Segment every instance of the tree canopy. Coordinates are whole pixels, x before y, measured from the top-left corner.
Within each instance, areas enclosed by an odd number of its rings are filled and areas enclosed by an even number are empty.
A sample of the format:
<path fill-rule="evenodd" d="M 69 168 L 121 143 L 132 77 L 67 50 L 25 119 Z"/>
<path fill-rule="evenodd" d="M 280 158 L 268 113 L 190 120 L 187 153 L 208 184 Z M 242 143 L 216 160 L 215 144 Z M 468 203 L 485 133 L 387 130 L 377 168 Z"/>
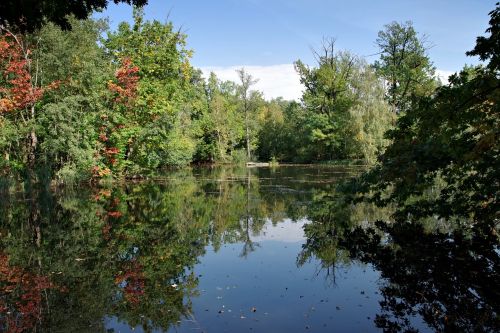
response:
<path fill-rule="evenodd" d="M 419 36 L 413 26 L 412 21 L 403 23 L 393 22 L 384 26 L 384 30 L 379 31 L 376 43 L 380 50 L 380 60 L 376 61 L 374 66 L 378 74 L 387 81 L 387 99 L 394 112 L 398 113 L 408 111 L 411 107 L 411 102 L 414 97 L 430 95 L 436 87 L 436 83 L 434 78 L 435 70 L 427 54 L 428 45 L 426 36 Z"/>
<path fill-rule="evenodd" d="M 315 52 L 318 67 L 310 67 L 297 60 L 295 65 L 305 90 L 302 99 L 308 118 L 305 126 L 309 131 L 308 136 L 310 148 L 308 150 L 311 160 L 357 159 L 367 162 L 374 160 L 378 153 L 382 151 L 386 143 L 383 138 L 383 134 L 392 124 L 392 118 L 388 105 L 384 100 L 384 89 L 381 81 L 375 74 L 365 60 L 349 52 L 335 50 L 333 40 L 327 40 L 321 51 Z"/>
<path fill-rule="evenodd" d="M 65 29 L 72 28 L 67 16 L 72 15 L 78 19 L 86 19 L 93 11 L 105 9 L 110 0 L 87 0 L 77 1 L 55 0 L 4 0 L 0 2 L 0 25 L 16 26 L 16 30 L 27 31 L 31 32 L 39 28 L 46 22 L 52 22 Z M 148 0 L 113 0 L 114 4 L 121 3 L 125 3 L 136 6 L 142 6 L 147 4 Z"/>
<path fill-rule="evenodd" d="M 475 48 L 468 55 L 478 55 L 489 63 L 485 66 L 468 67 L 451 77 L 449 85 L 438 88 L 432 96 L 421 97 L 411 110 L 398 119 L 395 129 L 388 132 L 387 136 L 392 142 L 380 159 L 380 164 L 366 174 L 359 180 L 354 182 L 356 190 L 364 193 L 364 197 L 381 205 L 396 203 L 398 207 L 398 219 L 404 220 L 435 215 L 446 218 L 462 218 L 489 225 L 498 221 L 498 213 L 500 186 L 500 110 L 498 104 L 500 96 L 500 79 L 498 51 L 499 6 L 490 13 L 491 17 L 488 37 L 480 37 Z"/>

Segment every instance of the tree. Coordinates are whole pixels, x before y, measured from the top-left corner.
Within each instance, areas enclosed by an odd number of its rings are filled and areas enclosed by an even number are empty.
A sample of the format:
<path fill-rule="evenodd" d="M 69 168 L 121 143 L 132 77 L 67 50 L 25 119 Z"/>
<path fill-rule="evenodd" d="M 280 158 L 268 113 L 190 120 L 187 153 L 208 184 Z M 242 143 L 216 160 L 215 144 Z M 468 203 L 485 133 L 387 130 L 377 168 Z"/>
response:
<path fill-rule="evenodd" d="M 77 1 L 55 0 L 3 0 L 0 4 L 0 26 L 10 26 L 25 32 L 32 32 L 42 27 L 45 22 L 52 22 L 65 29 L 71 29 L 71 24 L 68 19 L 68 15 L 72 15 L 78 19 L 86 19 L 94 11 L 106 8 L 109 0 L 93 0 Z M 123 3 L 136 6 L 142 6 L 147 4 L 148 0 L 113 0 L 114 4 Z"/>
<path fill-rule="evenodd" d="M 321 51 L 314 51 L 317 67 L 311 68 L 300 61 L 295 62 L 295 67 L 305 88 L 302 100 L 310 116 L 307 126 L 310 132 L 310 140 L 314 146 L 312 160 L 329 160 L 346 158 L 345 151 L 346 138 L 344 131 L 348 121 L 348 111 L 354 103 L 354 97 L 349 89 L 349 82 L 351 81 L 360 59 L 347 52 L 336 52 L 334 46 L 334 40 L 326 40 Z"/>
<path fill-rule="evenodd" d="M 413 26 L 411 20 L 404 23 L 393 22 L 384 26 L 384 30 L 380 31 L 377 38 L 376 43 L 380 50 L 380 60 L 375 62 L 374 66 L 378 75 L 385 79 L 388 85 L 387 90 L 387 100 L 396 113 L 406 112 L 411 107 L 412 96 L 422 96 L 429 95 L 437 85 L 434 78 L 435 70 L 427 54 L 428 47 L 426 44 L 427 41 L 425 36 L 419 37 Z"/>
<path fill-rule="evenodd" d="M 485 31 L 491 35 L 489 37 L 479 36 L 476 41 L 476 45 L 474 49 L 466 53 L 467 55 L 472 56 L 478 56 L 483 61 L 490 60 L 488 67 L 491 71 L 499 70 L 500 64 L 500 6 L 497 2 L 496 8 L 492 11 L 489 14 L 491 18 L 489 22 L 490 27 Z"/>
<path fill-rule="evenodd" d="M 37 114 L 35 105 L 42 97 L 45 92 L 57 86 L 57 82 L 52 83 L 42 86 L 37 58 L 33 63 L 33 52 L 29 44 L 19 35 L 14 34 L 10 30 L 0 27 L 0 32 L 6 33 L 0 36 L 0 117 L 5 117 L 4 123 L 10 122 L 24 129 L 18 132 L 23 138 L 14 139 L 3 154 L 4 163 L 9 168 L 10 150 L 15 147 L 16 153 L 20 155 L 17 162 L 25 165 L 31 179 L 32 178 L 36 160 L 36 152 L 38 145 L 38 139 L 35 122 Z M 23 142 L 20 146 L 19 141 Z"/>
<path fill-rule="evenodd" d="M 398 206 L 396 218 L 403 221 L 436 215 L 445 218 L 461 220 L 465 219 L 471 223 L 478 223 L 487 227 L 498 223 L 498 213 L 500 186 L 500 110 L 498 104 L 500 97 L 500 77 L 498 52 L 499 6 L 490 13 L 491 17 L 488 37 L 479 38 L 476 48 L 468 54 L 476 54 L 489 62 L 486 67 L 467 68 L 451 77 L 449 85 L 438 88 L 431 97 L 421 97 L 411 110 L 398 119 L 396 128 L 388 133 L 388 137 L 392 142 L 380 159 L 380 164 L 355 182 L 355 190 L 361 192 L 363 197 L 380 205 L 394 203 Z"/>
<path fill-rule="evenodd" d="M 186 35 L 179 30 L 175 30 L 172 22 L 162 23 L 155 21 L 144 21 L 142 9 L 135 8 L 134 13 L 134 22 L 133 26 L 125 22 L 120 23 L 117 32 L 109 33 L 104 45 L 109 56 L 117 63 L 127 58 L 139 68 L 138 77 L 137 97 L 133 107 L 124 106 L 122 125 L 126 127 L 122 133 L 127 133 L 127 138 L 123 138 L 129 147 L 127 172 L 138 172 L 142 170 L 153 170 L 168 166 L 182 166 L 191 162 L 195 149 L 193 130 L 193 119 L 198 114 L 199 100 L 204 96 L 193 97 L 193 90 L 198 88 L 191 82 L 193 71 L 189 61 L 193 51 L 186 48 Z"/>
<path fill-rule="evenodd" d="M 260 116 L 259 116 L 261 124 L 259 132 L 259 143 L 257 151 L 260 160 L 269 161 L 273 159 L 282 160 L 285 158 L 285 147 L 287 143 L 285 139 L 286 135 L 286 128 L 284 111 L 289 104 L 281 99 L 276 99 L 269 102 L 262 108 Z"/>
<path fill-rule="evenodd" d="M 70 22 L 72 26 L 72 30 L 63 30 L 52 23 L 44 25 L 36 35 L 39 41 L 36 53 L 43 81 L 52 82 L 60 82 L 59 88 L 45 95 L 44 100 L 39 103 L 40 111 L 37 122 L 40 143 L 38 167 L 44 169 L 46 174 L 59 182 L 68 183 L 89 180 L 91 173 L 92 167 L 96 165 L 96 145 L 100 131 L 97 125 L 100 113 L 106 108 L 107 82 L 113 75 L 114 68 L 106 60 L 104 51 L 96 42 L 108 27 L 104 20 L 77 20 L 71 17 Z"/>
<path fill-rule="evenodd" d="M 320 52 L 315 51 L 317 67 L 310 67 L 304 64 L 300 60 L 295 63 L 296 69 L 305 88 L 302 99 L 307 115 L 304 126 L 308 133 L 307 142 L 308 161 L 322 160 L 363 159 L 369 162 L 383 148 L 384 144 L 382 134 L 390 125 L 391 121 L 386 104 L 383 100 L 382 88 L 381 83 L 364 60 L 348 52 L 336 52 L 334 46 L 334 40 L 326 40 Z M 365 144 L 372 145 L 371 149 L 366 149 Z M 377 139 L 366 138 L 376 135 Z M 380 129 L 373 125 L 379 123 Z"/>
<path fill-rule="evenodd" d="M 243 104 L 242 108 L 245 116 L 245 138 L 246 144 L 247 160 L 250 161 L 251 159 L 251 147 L 250 130 L 251 114 L 253 107 L 251 101 L 251 93 L 250 89 L 252 85 L 256 84 L 259 80 L 255 80 L 250 74 L 246 72 L 244 68 L 240 68 L 242 69 L 237 70 L 238 76 L 240 80 L 240 87 L 239 85 L 241 99 Z"/>
<path fill-rule="evenodd" d="M 231 81 L 222 82 L 218 80 L 215 74 L 211 73 L 206 85 L 207 111 L 200 120 L 203 134 L 199 144 L 198 161 L 227 162 L 232 152 L 236 147 L 244 138 L 244 119 L 238 109 L 238 93 L 236 84 Z"/>

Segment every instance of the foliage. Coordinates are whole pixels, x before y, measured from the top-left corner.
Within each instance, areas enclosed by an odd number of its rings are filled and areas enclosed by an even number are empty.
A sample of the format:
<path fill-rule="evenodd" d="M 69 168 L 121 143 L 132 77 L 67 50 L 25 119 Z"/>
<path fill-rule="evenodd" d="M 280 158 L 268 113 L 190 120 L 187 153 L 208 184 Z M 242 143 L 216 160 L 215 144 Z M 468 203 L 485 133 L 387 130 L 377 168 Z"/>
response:
<path fill-rule="evenodd" d="M 32 32 L 42 27 L 45 22 L 52 22 L 65 29 L 69 29 L 73 26 L 67 16 L 73 16 L 79 19 L 86 19 L 94 10 L 101 10 L 107 7 L 109 0 L 96 0 L 74 1 L 70 2 L 62 0 L 22 1 L 9 0 L 5 0 L 0 3 L 0 25 L 12 26 L 19 30 Z M 148 0 L 113 0 L 114 4 L 123 3 L 132 4 L 136 6 L 142 6 L 147 4 Z"/>
<path fill-rule="evenodd" d="M 302 98 L 307 114 L 303 125 L 306 129 L 306 145 L 305 150 L 309 156 L 304 159 L 310 161 L 318 160 L 359 159 L 369 162 L 374 160 L 378 153 L 382 151 L 387 142 L 383 138 L 383 133 L 392 125 L 392 117 L 389 112 L 389 108 L 383 100 L 383 89 L 379 80 L 364 60 L 347 52 L 334 52 L 334 41 L 327 41 L 323 48 L 322 53 L 316 53 L 318 68 L 311 68 L 299 61 L 295 64 L 302 83 L 306 89 Z"/>
<path fill-rule="evenodd" d="M 43 93 L 56 87 L 59 83 L 53 82 L 42 87 L 38 75 L 38 67 L 33 64 L 32 51 L 28 42 L 19 36 L 6 29 L 0 27 L 0 31 L 6 33 L 0 37 L 0 117 L 6 119 L 1 122 L 5 124 L 12 123 L 20 127 L 17 135 L 6 139 L 10 141 L 3 144 L 6 149 L 2 155 L 2 164 L 7 172 L 13 166 L 28 171 L 31 175 L 34 171 L 36 160 L 36 151 L 38 143 L 37 131 L 35 127 L 38 114 L 36 108 L 36 103 L 42 99 Z M 10 162 L 11 158 L 15 159 L 14 164 Z M 7 129 L 13 128 L 7 125 Z"/>
<path fill-rule="evenodd" d="M 245 132 L 245 141 L 247 156 L 247 161 L 250 161 L 252 156 L 253 141 L 254 136 L 256 122 L 251 120 L 256 119 L 255 112 L 258 106 L 259 101 L 260 97 L 255 91 L 251 91 L 250 87 L 259 81 L 254 79 L 250 74 L 246 72 L 244 68 L 240 68 L 237 72 L 240 82 L 238 89 L 240 94 L 241 104 L 240 108 L 244 114 Z"/>
<path fill-rule="evenodd" d="M 206 97 L 208 106 L 207 111 L 203 113 L 200 119 L 200 124 L 203 134 L 200 139 L 197 153 L 196 160 L 200 161 L 219 162 L 231 162 L 231 157 L 233 152 L 243 139 L 244 135 L 243 115 L 238 110 L 238 94 L 236 84 L 230 81 L 224 82 L 219 81 L 215 74 L 211 73 L 205 88 Z"/>
<path fill-rule="evenodd" d="M 500 89 L 498 58 L 494 56 L 496 43 L 484 43 L 484 41 L 496 39 L 497 35 L 492 35 L 487 39 L 478 39 L 482 42 L 469 54 L 477 54 L 490 63 L 485 67 L 467 68 L 451 77 L 451 84 L 437 89 L 433 96 L 421 98 L 412 110 L 398 119 L 396 128 L 387 134 L 392 142 L 380 159 L 381 163 L 355 183 L 354 189 L 361 192 L 372 201 L 380 205 L 396 203 L 398 207 L 398 219 L 403 220 L 436 215 L 447 218 L 460 217 L 479 223 L 494 224 L 498 221 L 498 204 L 500 161 L 499 151 L 500 133 L 500 115 L 498 105 Z M 492 14 L 491 26 L 488 31 L 493 32 L 498 30 L 498 7 Z"/>
<path fill-rule="evenodd" d="M 333 40 L 327 40 L 322 50 L 314 53 L 318 64 L 312 67 L 298 61 L 294 64 L 305 89 L 301 103 L 279 99 L 265 101 L 261 93 L 252 89 L 256 81 L 244 68 L 238 71 L 240 82 L 221 82 L 213 73 L 207 80 L 190 63 L 193 51 L 188 48 L 185 33 L 175 28 L 172 22 L 146 21 L 142 9 L 134 8 L 134 23 L 121 22 L 116 31 L 109 31 L 105 21 L 79 20 L 79 15 L 66 17 L 73 30 L 64 30 L 52 23 L 44 23 L 39 30 L 21 36 L 3 28 L 7 33 L 0 42 L 0 157 L 1 176 L 21 180 L 40 181 L 44 180 L 71 183 L 104 178 L 109 179 L 149 175 L 165 168 L 180 167 L 196 163 L 243 163 L 252 159 L 298 163 L 353 161 L 357 163 L 373 164 L 391 140 L 396 140 L 397 131 L 384 138 L 384 133 L 394 125 L 396 115 L 390 109 L 424 108 L 424 101 L 417 107 L 414 97 L 433 99 L 429 94 L 435 85 L 432 65 L 425 52 L 425 41 L 419 38 L 410 23 L 404 24 L 391 23 L 380 33 L 378 42 L 382 48 L 381 60 L 373 68 L 363 59 L 348 52 L 335 50 Z M 482 55 L 485 45 L 495 44 L 495 40 L 481 39 L 475 54 Z M 401 123 L 424 115 L 409 115 L 406 119 L 403 111 Z M 388 87 L 384 87 L 384 80 L 392 82 Z"/>
<path fill-rule="evenodd" d="M 419 37 L 413 26 L 411 21 L 403 23 L 393 22 L 385 26 L 383 30 L 379 32 L 376 42 L 380 49 L 380 60 L 375 62 L 374 66 L 378 75 L 386 80 L 387 84 L 387 99 L 394 112 L 399 113 L 405 112 L 411 109 L 413 97 L 430 95 L 436 87 L 436 83 L 434 78 L 435 70 L 427 54 L 426 36 Z"/>
<path fill-rule="evenodd" d="M 102 96 L 106 94 L 106 82 L 112 74 L 112 70 L 105 62 L 104 53 L 95 42 L 107 27 L 106 23 L 102 21 L 80 21 L 71 19 L 73 29 L 69 31 L 64 31 L 52 24 L 45 25 L 37 35 L 39 48 L 36 53 L 43 80 L 60 82 L 58 89 L 51 92 L 40 106 L 40 111 L 37 126 L 39 130 L 40 145 L 38 150 L 39 162 L 38 167 L 51 172 L 51 176 L 61 182 L 76 182 L 89 179 L 91 175 L 91 171 L 96 162 L 95 154 L 98 137 L 98 128 L 96 128 L 96 121 L 101 110 L 105 107 Z"/>
<path fill-rule="evenodd" d="M 186 49 L 185 35 L 178 31 L 174 31 L 172 23 L 163 24 L 157 21 L 144 22 L 142 10 L 134 9 L 134 26 L 124 23 L 119 25 L 118 31 L 109 34 L 105 44 L 106 50 L 111 58 L 121 61 L 128 58 L 137 68 L 138 79 L 134 105 L 127 105 L 115 99 L 122 111 L 124 131 L 128 134 L 123 139 L 122 146 L 126 144 L 130 147 L 121 151 L 122 159 L 126 159 L 131 165 L 147 170 L 152 170 L 168 166 L 183 166 L 191 161 L 195 145 L 193 137 L 192 118 L 196 110 L 196 100 L 188 99 L 191 90 L 195 89 L 190 80 L 193 71 L 188 61 L 192 52 Z M 111 90 L 116 86 L 110 85 Z"/>

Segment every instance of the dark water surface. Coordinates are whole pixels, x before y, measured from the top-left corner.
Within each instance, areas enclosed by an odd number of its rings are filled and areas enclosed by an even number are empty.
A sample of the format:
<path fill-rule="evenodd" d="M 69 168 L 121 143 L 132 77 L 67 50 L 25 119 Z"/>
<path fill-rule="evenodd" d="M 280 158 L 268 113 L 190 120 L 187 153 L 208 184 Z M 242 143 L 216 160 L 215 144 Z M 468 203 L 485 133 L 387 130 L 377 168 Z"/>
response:
<path fill-rule="evenodd" d="M 281 167 L 274 169 L 197 169 L 172 173 L 160 179 L 111 187 L 85 188 L 52 192 L 42 191 L 1 198 L 0 210 L 0 331 L 15 332 L 329 332 L 500 331 L 499 254 L 497 237 L 481 237 L 458 232 L 442 221 L 428 221 L 420 225 L 394 226 L 373 221 L 390 221 L 391 209 L 379 209 L 369 205 L 344 205 L 334 191 L 337 181 L 361 171 L 356 167 Z"/>

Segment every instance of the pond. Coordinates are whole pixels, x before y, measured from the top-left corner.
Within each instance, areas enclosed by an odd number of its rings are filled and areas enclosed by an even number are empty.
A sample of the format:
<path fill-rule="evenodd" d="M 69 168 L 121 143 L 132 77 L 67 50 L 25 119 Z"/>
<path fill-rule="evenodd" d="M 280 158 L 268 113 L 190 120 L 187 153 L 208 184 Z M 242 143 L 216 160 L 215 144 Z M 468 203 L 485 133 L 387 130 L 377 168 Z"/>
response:
<path fill-rule="evenodd" d="M 275 168 L 220 168 L 177 171 L 150 181 L 132 182 L 119 185 L 22 193 L 3 197 L 0 204 L 0 331 L 13 332 L 251 332 L 494 331 L 500 331 L 499 249 L 496 237 L 478 237 L 473 233 L 459 232 L 445 222 L 437 220 L 399 226 L 390 223 L 391 209 L 366 205 L 345 205 L 334 189 L 340 180 L 358 174 L 361 167 L 284 166 Z"/>

